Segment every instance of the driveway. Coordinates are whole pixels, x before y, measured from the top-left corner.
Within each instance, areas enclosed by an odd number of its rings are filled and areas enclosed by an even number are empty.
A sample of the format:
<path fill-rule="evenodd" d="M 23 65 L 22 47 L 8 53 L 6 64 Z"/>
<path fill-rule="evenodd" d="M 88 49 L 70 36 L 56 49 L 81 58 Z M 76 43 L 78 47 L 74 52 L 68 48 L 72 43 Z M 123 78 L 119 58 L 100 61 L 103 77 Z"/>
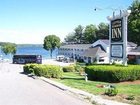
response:
<path fill-rule="evenodd" d="M 59 89 L 41 80 L 33 78 L 23 74 L 22 71 L 23 73 L 22 65 L 13 64 L 5 63 L 0 63 L 0 105 L 88 105 L 90 104 L 80 99 L 73 95 Z"/>

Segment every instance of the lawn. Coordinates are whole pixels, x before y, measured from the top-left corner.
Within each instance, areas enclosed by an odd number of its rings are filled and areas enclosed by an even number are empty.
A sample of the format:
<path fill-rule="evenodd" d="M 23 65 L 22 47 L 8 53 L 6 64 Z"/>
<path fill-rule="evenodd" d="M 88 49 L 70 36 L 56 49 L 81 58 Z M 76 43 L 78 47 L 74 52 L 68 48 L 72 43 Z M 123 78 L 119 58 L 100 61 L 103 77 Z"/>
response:
<path fill-rule="evenodd" d="M 65 74 L 64 72 L 63 78 L 58 80 L 55 81 L 57 81 L 71 87 L 83 90 L 93 94 L 100 95 L 102 95 L 102 97 L 105 91 L 105 89 L 104 88 L 100 88 L 101 85 L 106 85 L 111 83 L 103 82 L 93 81 L 89 81 L 85 82 L 84 77 L 85 76 L 81 76 L 77 73 L 67 72 Z M 136 103 L 140 103 L 140 100 L 137 99 L 140 98 L 140 84 L 136 84 L 130 83 L 132 84 L 126 83 L 114 83 L 112 84 L 116 86 L 118 90 L 118 94 L 117 96 L 122 96 L 120 97 L 128 96 L 132 96 L 132 94 L 135 98 L 135 101 L 133 102 Z M 112 99 L 113 97 L 109 97 Z M 116 96 L 114 97 L 115 98 L 116 98 Z M 139 102 L 135 102 L 136 101 L 137 101 Z M 107 98 L 109 98 L 108 96 Z"/>

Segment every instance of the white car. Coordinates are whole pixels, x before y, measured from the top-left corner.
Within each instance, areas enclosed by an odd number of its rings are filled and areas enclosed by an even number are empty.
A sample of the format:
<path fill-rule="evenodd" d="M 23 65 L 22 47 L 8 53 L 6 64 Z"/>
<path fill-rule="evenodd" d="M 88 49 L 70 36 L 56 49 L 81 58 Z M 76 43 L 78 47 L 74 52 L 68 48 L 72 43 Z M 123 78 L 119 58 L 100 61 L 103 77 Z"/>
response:
<path fill-rule="evenodd" d="M 65 57 L 64 55 L 58 55 L 56 58 L 57 61 L 63 61 Z"/>

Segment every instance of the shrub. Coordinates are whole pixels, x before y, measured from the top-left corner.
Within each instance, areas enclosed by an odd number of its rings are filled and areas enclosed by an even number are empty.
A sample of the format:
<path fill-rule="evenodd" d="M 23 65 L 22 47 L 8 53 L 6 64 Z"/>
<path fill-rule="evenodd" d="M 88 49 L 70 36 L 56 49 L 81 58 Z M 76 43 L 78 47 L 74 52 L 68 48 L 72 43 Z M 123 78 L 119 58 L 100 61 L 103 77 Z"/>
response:
<path fill-rule="evenodd" d="M 74 68 L 75 66 L 75 71 L 78 72 L 80 71 L 81 67 L 80 65 L 75 65 Z"/>
<path fill-rule="evenodd" d="M 41 65 L 37 64 L 31 65 L 33 64 L 28 64 L 24 66 L 24 71 L 31 71 L 29 73 L 33 72 L 35 75 L 39 76 L 43 76 L 49 78 L 61 78 L 63 73 L 62 69 L 60 68 L 62 67 L 51 65 Z"/>
<path fill-rule="evenodd" d="M 23 66 L 23 69 L 24 73 L 31 74 L 29 73 L 34 73 L 34 67 L 38 64 L 25 64 L 27 65 Z"/>
<path fill-rule="evenodd" d="M 91 80 L 105 81 L 108 82 L 118 82 L 131 80 L 131 81 L 140 79 L 140 66 L 138 65 L 130 65 L 127 67 L 122 66 L 118 65 L 119 66 L 111 65 L 95 65 L 93 66 L 89 66 L 85 67 L 85 71 L 88 75 L 88 78 Z"/>
<path fill-rule="evenodd" d="M 116 86 L 112 85 L 108 85 L 105 90 L 105 95 L 112 96 L 114 96 L 118 94 L 118 90 L 117 90 Z"/>
<path fill-rule="evenodd" d="M 74 72 L 75 71 L 75 67 L 72 65 L 68 66 L 63 67 L 63 71 L 66 72 Z"/>
<path fill-rule="evenodd" d="M 125 98 L 128 100 L 134 100 L 135 99 L 134 95 L 130 95 Z"/>
<path fill-rule="evenodd" d="M 79 74 L 84 74 L 85 73 L 84 69 L 85 68 L 79 65 L 75 65 L 74 68 L 75 66 L 75 71 L 81 73 Z"/>

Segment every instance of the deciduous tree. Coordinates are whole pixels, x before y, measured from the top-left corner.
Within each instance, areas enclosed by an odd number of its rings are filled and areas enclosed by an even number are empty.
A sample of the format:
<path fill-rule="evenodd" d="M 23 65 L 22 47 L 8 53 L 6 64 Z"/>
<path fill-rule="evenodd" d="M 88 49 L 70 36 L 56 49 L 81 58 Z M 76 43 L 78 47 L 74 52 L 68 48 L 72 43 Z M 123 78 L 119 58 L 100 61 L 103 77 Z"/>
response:
<path fill-rule="evenodd" d="M 76 41 L 75 36 L 75 34 L 74 33 L 70 33 L 66 36 L 65 41 L 66 42 L 72 42 Z"/>
<path fill-rule="evenodd" d="M 131 11 L 131 13 L 128 19 L 128 40 L 133 42 L 139 45 L 140 45 L 140 1 L 139 0 L 135 0 L 129 8 Z"/>
<path fill-rule="evenodd" d="M 98 26 L 97 37 L 99 39 L 109 39 L 109 25 L 105 23 L 101 22 Z"/>
<path fill-rule="evenodd" d="M 6 55 L 9 54 L 13 54 L 13 56 L 16 52 L 16 44 L 10 43 L 5 43 L 4 46 L 3 44 L 1 49 Z"/>
<path fill-rule="evenodd" d="M 87 43 L 94 43 L 92 42 L 96 41 L 97 37 L 97 33 L 96 35 L 97 30 L 96 26 L 92 24 L 88 25 L 87 25 L 84 32 L 84 42 Z"/>
<path fill-rule="evenodd" d="M 79 26 L 74 29 L 75 33 L 75 41 L 78 43 L 82 43 L 83 35 L 84 27 L 81 25 L 77 25 Z"/>
<path fill-rule="evenodd" d="M 52 54 L 55 49 L 60 47 L 60 38 L 55 35 L 49 35 L 45 37 L 44 40 L 43 48 L 47 50 L 50 50 L 50 55 L 52 59 Z"/>

